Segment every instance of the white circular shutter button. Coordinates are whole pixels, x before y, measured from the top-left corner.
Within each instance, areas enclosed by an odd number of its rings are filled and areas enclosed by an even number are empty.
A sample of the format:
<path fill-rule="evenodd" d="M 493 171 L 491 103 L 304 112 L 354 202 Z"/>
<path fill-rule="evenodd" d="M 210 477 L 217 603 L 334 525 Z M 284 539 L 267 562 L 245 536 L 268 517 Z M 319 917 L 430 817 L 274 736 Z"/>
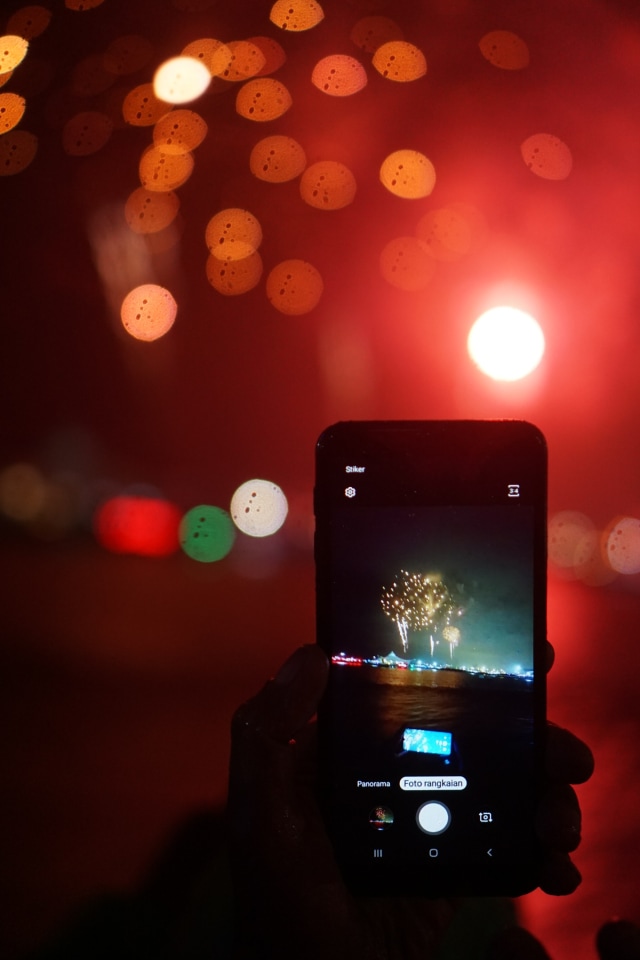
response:
<path fill-rule="evenodd" d="M 417 824 L 422 831 L 431 835 L 441 834 L 448 828 L 451 822 L 451 813 L 445 804 L 435 801 L 429 801 L 420 806 L 416 815 Z"/>

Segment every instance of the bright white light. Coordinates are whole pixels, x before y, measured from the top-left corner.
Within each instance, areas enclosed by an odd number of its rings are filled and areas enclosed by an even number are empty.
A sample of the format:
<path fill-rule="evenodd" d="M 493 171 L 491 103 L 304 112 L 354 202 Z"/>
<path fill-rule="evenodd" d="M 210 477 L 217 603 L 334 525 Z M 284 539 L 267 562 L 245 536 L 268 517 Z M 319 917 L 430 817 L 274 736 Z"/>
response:
<path fill-rule="evenodd" d="M 177 104 L 187 103 L 196 99 L 205 92 L 211 81 L 211 75 L 207 67 L 201 61 L 189 56 L 180 56 L 165 61 L 156 71 L 153 81 L 153 88 L 155 96 L 166 103 Z"/>
<path fill-rule="evenodd" d="M 288 510 L 287 500 L 281 488 L 270 481 L 255 479 L 243 483 L 234 493 L 231 502 L 230 511 L 233 522 L 244 533 L 253 537 L 265 537 L 274 534 L 284 523 Z"/>
<path fill-rule="evenodd" d="M 540 362 L 544 353 L 545 345 L 544 335 L 540 326 L 531 315 L 513 307 L 502 306 L 491 309 L 480 316 L 473 325 L 469 334 L 467 344 L 470 356 L 482 372 L 495 380 L 512 381 L 522 379 L 534 370 Z"/>

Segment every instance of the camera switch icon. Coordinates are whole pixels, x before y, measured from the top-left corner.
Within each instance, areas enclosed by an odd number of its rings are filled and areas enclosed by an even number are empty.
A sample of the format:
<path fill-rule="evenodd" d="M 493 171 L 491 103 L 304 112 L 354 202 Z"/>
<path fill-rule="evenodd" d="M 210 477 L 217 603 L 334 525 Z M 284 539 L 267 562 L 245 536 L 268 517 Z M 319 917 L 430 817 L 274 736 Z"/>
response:
<path fill-rule="evenodd" d="M 482 823 L 489 823 L 493 822 L 493 818 L 492 813 L 487 811 L 488 812 L 479 812 L 479 821 Z"/>
<path fill-rule="evenodd" d="M 345 496 L 350 499 L 356 496 L 356 489 L 352 486 L 350 486 L 345 489 Z"/>

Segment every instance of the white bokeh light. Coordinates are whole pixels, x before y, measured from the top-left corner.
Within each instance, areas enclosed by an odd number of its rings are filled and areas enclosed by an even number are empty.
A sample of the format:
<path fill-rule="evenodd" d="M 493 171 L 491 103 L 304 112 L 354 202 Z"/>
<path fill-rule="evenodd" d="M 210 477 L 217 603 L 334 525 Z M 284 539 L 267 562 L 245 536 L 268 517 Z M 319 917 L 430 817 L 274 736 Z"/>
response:
<path fill-rule="evenodd" d="M 243 533 L 253 537 L 267 537 L 277 532 L 285 521 L 288 511 L 288 504 L 285 495 L 279 486 L 267 480 L 253 479 L 242 484 L 235 492 L 231 500 L 230 511 L 233 522 Z"/>
<path fill-rule="evenodd" d="M 167 103 L 176 104 L 182 104 L 190 102 L 201 96 L 209 87 L 211 80 L 211 75 L 206 65 L 199 60 L 189 56 L 179 56 L 166 61 L 159 67 L 154 76 L 153 83 L 153 92 L 157 98 Z"/>
<path fill-rule="evenodd" d="M 545 350 L 545 340 L 543 332 L 539 324 L 530 314 L 511 306 L 498 306 L 487 311 L 480 316 L 473 325 L 469 334 L 467 344 L 470 357 L 482 372 L 493 379 L 503 381 L 515 381 L 524 378 L 539 365 Z"/>

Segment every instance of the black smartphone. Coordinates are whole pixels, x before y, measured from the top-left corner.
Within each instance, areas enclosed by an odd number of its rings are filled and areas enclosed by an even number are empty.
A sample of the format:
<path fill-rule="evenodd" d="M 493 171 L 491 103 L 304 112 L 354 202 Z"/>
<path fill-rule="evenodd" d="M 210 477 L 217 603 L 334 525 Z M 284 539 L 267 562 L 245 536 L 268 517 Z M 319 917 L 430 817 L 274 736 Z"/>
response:
<path fill-rule="evenodd" d="M 329 683 L 318 713 L 320 787 L 326 822 L 344 878 L 352 892 L 371 895 L 518 896 L 538 886 L 539 852 L 534 822 L 540 793 L 546 724 L 546 442 L 539 429 L 523 421 L 459 421 L 368 421 L 336 423 L 321 434 L 316 448 L 315 537 L 318 641 L 330 659 Z"/>

